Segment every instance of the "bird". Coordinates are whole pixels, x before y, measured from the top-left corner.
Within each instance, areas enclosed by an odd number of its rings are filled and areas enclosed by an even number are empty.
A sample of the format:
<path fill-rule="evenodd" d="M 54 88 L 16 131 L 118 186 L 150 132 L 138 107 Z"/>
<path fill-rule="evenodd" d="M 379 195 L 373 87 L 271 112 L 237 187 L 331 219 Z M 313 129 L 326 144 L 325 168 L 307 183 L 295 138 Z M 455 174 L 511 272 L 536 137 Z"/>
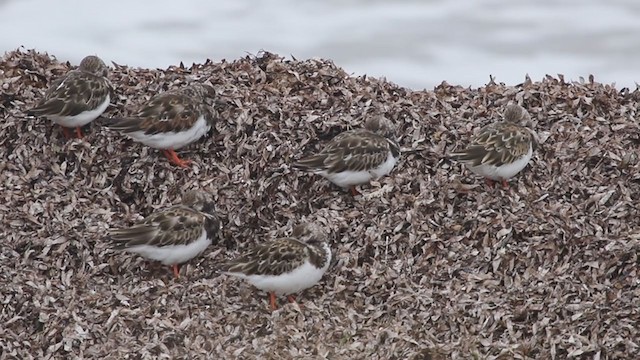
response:
<path fill-rule="evenodd" d="M 200 254 L 219 236 L 220 222 L 215 212 L 213 199 L 210 193 L 200 190 L 195 190 L 184 193 L 181 204 L 153 213 L 130 228 L 112 229 L 109 233 L 116 249 L 136 253 L 146 258 L 158 261 L 171 267 L 176 278 L 179 278 L 180 264 L 188 261 Z"/>
<path fill-rule="evenodd" d="M 107 78 L 108 68 L 99 57 L 91 55 L 82 59 L 78 68 L 69 72 L 64 76 L 54 81 L 45 93 L 44 97 L 32 108 L 28 111 L 29 115 L 44 117 L 63 127 L 63 133 L 66 139 L 73 137 L 68 128 L 74 128 L 78 138 L 83 138 L 81 127 L 100 117 L 110 104 L 113 87 Z"/>
<path fill-rule="evenodd" d="M 320 152 L 301 159 L 293 164 L 294 168 L 320 175 L 342 188 L 348 188 L 354 196 L 358 194 L 355 186 L 367 183 L 373 179 L 379 178 L 390 173 L 399 159 L 401 151 L 397 142 L 391 138 L 395 130 L 394 124 L 384 116 L 368 118 L 365 122 L 364 128 L 345 131 L 334 137 Z"/>
<path fill-rule="evenodd" d="M 465 164 L 473 173 L 484 177 L 488 185 L 493 186 L 494 181 L 501 182 L 504 188 L 508 188 L 508 180 L 514 176 L 527 166 L 539 144 L 538 138 L 535 132 L 526 125 L 532 121 L 528 112 L 521 106 L 512 102 L 506 108 L 503 115 L 505 120 L 491 123 L 480 129 L 467 148 L 458 152 L 449 153 L 450 157 Z"/>
<path fill-rule="evenodd" d="M 216 91 L 212 86 L 198 83 L 194 83 L 180 88 L 170 90 L 154 96 L 131 116 L 127 117 L 115 117 L 108 119 L 105 124 L 108 128 L 119 131 L 130 138 L 145 145 L 161 150 L 171 163 L 184 168 L 188 167 L 192 161 L 180 159 L 175 151 L 198 140 L 210 130 L 214 121 L 213 108 L 215 101 Z"/>
<path fill-rule="evenodd" d="M 269 293 L 271 309 L 277 310 L 276 295 L 287 295 L 289 302 L 295 302 L 293 294 L 316 285 L 326 272 L 330 264 L 332 256 L 325 232 L 316 223 L 304 222 L 294 228 L 290 237 L 281 238 L 257 245 L 237 258 L 220 264 L 220 271 L 229 275 L 244 279 L 257 288 Z"/>

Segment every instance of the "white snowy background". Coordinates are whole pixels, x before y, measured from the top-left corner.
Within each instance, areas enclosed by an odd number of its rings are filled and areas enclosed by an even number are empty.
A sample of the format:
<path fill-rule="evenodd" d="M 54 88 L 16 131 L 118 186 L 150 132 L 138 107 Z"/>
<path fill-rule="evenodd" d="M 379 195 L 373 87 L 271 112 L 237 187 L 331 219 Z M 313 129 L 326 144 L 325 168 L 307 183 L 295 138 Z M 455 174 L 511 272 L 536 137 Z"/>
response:
<path fill-rule="evenodd" d="M 500 82 L 515 84 L 522 82 L 527 73 L 535 80 L 560 73 L 572 81 L 594 73 L 597 81 L 635 89 L 635 81 L 640 82 L 640 0 L 380 0 L 220 0 L 146 1 L 112 0 L 102 2 L 81 0 L 0 0 L 0 53 L 23 46 L 44 51 L 75 64 L 86 54 L 96 54 L 107 60 L 132 66 L 165 68 L 171 64 L 201 62 L 207 58 L 231 60 L 264 50 L 301 59 L 313 57 L 330 58 L 350 73 L 381 77 L 414 89 L 431 88 L 444 80 L 450 83 L 476 87 L 488 83 L 490 73 Z"/>

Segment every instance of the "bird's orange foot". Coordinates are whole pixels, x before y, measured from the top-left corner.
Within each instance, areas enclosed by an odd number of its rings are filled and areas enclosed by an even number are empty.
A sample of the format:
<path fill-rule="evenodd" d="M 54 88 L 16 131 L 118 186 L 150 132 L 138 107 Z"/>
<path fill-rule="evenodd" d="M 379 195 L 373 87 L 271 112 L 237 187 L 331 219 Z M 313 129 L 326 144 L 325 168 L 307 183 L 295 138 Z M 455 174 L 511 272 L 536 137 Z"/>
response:
<path fill-rule="evenodd" d="M 509 185 L 506 179 L 502 179 L 502 181 L 501 181 L 503 189 L 507 190 L 509 189 Z"/>
<path fill-rule="evenodd" d="M 64 127 L 62 127 L 64 137 L 67 140 L 74 138 L 83 138 L 83 134 L 80 127 L 75 127 L 73 132 L 70 128 Z"/>
<path fill-rule="evenodd" d="M 292 295 L 288 295 L 287 298 L 290 304 L 291 303 L 295 303 L 301 308 L 302 308 L 302 304 L 296 301 L 295 297 Z"/>
<path fill-rule="evenodd" d="M 188 160 L 184 160 L 180 159 L 175 151 L 171 149 L 166 149 L 168 150 L 163 150 L 164 155 L 167 157 L 170 162 L 176 165 L 184 168 L 188 168 L 192 161 Z"/>
<path fill-rule="evenodd" d="M 172 265 L 172 270 L 175 277 L 177 280 L 180 276 L 180 268 L 179 264 L 176 264 Z"/>
<path fill-rule="evenodd" d="M 269 293 L 270 297 L 270 302 L 271 310 L 273 311 L 277 310 L 276 299 L 275 293 L 273 292 L 271 292 Z"/>
<path fill-rule="evenodd" d="M 485 177 L 485 182 L 488 187 L 493 188 L 495 184 L 495 183 L 492 179 L 486 178 Z"/>
<path fill-rule="evenodd" d="M 354 196 L 360 195 L 360 194 L 357 190 L 355 186 L 351 186 L 349 189 L 353 197 Z"/>
<path fill-rule="evenodd" d="M 72 132 L 66 127 L 62 127 L 63 134 L 66 140 L 73 138 Z"/>

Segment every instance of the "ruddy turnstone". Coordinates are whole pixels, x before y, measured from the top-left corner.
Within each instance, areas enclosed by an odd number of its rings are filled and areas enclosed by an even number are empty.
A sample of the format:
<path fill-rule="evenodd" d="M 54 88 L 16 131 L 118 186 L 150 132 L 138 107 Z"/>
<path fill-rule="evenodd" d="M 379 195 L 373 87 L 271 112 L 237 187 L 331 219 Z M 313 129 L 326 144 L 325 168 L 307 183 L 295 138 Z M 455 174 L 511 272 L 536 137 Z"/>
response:
<path fill-rule="evenodd" d="M 182 88 L 170 90 L 153 97 L 136 112 L 133 116 L 121 118 L 113 118 L 105 125 L 109 128 L 120 131 L 134 140 L 156 149 L 161 149 L 170 162 L 182 167 L 188 167 L 191 161 L 180 159 L 175 151 L 198 140 L 210 130 L 213 122 L 213 108 L 216 92 L 212 86 L 201 84 L 192 84 Z"/>
<path fill-rule="evenodd" d="M 538 138 L 534 131 L 524 125 L 531 121 L 529 113 L 518 104 L 513 103 L 508 105 L 504 113 L 504 121 L 492 123 L 482 128 L 473 139 L 471 145 L 462 151 L 451 153 L 450 157 L 464 163 L 474 173 L 484 177 L 490 186 L 495 181 L 500 181 L 504 188 L 508 187 L 507 180 L 514 176 L 526 167 L 532 157 L 533 151 L 538 147 Z"/>
<path fill-rule="evenodd" d="M 68 128 L 75 128 L 78 137 L 82 137 L 81 127 L 93 121 L 103 113 L 110 103 L 112 88 L 111 84 L 107 78 L 108 69 L 104 62 L 97 56 L 87 56 L 81 62 L 78 68 L 71 71 L 61 78 L 53 82 L 45 94 L 44 98 L 33 108 L 29 110 L 29 114 L 37 116 L 45 117 L 62 126 L 65 137 L 70 139 L 71 135 Z"/>
<path fill-rule="evenodd" d="M 221 271 L 227 274 L 241 278 L 246 280 L 257 288 L 268 292 L 270 296 L 270 302 L 272 310 L 277 309 L 276 302 L 276 295 L 288 295 L 289 302 L 294 302 L 293 294 L 313 286 L 318 283 L 328 268 L 331 261 L 331 251 L 327 242 L 327 235 L 318 225 L 311 223 L 303 223 L 294 228 L 291 237 L 282 238 L 256 246 L 240 257 L 221 265 Z"/>
<path fill-rule="evenodd" d="M 364 129 L 357 129 L 343 132 L 335 137 L 318 153 L 302 159 L 292 165 L 296 168 L 321 175 L 340 187 L 349 189 L 353 195 L 358 195 L 354 186 L 367 183 L 371 180 L 389 174 L 400 157 L 400 148 L 397 142 L 391 139 L 395 126 L 391 121 L 384 117 L 372 117 L 365 122 Z"/>
<path fill-rule="evenodd" d="M 209 193 L 202 191 L 190 191 L 183 196 L 182 203 L 159 212 L 152 214 L 131 228 L 110 230 L 110 236 L 119 249 L 136 253 L 144 257 L 161 262 L 172 267 L 175 276 L 179 278 L 179 265 L 193 258 L 204 251 L 218 235 L 220 224 L 219 220 L 215 213 L 213 199 Z"/>

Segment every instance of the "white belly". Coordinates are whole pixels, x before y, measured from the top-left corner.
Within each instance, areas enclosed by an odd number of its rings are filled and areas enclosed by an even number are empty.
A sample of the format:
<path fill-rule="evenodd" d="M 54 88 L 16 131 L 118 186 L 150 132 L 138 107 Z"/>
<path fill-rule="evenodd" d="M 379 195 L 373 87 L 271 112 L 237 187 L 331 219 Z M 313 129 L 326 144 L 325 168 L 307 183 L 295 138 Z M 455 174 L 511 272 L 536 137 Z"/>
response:
<path fill-rule="evenodd" d="M 395 165 L 398 159 L 394 157 L 392 153 L 389 151 L 386 161 L 379 166 L 377 168 L 365 171 L 345 171 L 337 173 L 327 173 L 327 171 L 318 171 L 316 173 L 326 178 L 330 181 L 338 186 L 345 188 L 353 186 L 367 183 L 373 179 L 379 178 L 388 174 L 389 174 Z"/>
<path fill-rule="evenodd" d="M 54 122 L 59 125 L 70 128 L 81 127 L 89 123 L 94 120 L 102 114 L 106 109 L 110 103 L 110 97 L 108 94 L 105 100 L 98 108 L 93 110 L 85 111 L 77 115 L 71 116 L 60 116 L 48 115 L 47 117 Z"/>
<path fill-rule="evenodd" d="M 251 284 L 257 288 L 269 292 L 274 292 L 279 295 L 287 295 L 295 293 L 311 287 L 318 283 L 328 268 L 331 261 L 331 253 L 328 246 L 325 243 L 325 251 L 327 251 L 328 257 L 326 264 L 321 268 L 317 268 L 307 261 L 301 266 L 288 273 L 276 276 L 264 275 L 246 275 L 239 273 L 227 273 L 227 274 L 245 279 Z"/>
<path fill-rule="evenodd" d="M 207 234 L 204 229 L 201 236 L 195 241 L 187 245 L 178 245 L 158 247 L 147 245 L 138 245 L 125 249 L 128 251 L 136 253 L 146 258 L 159 261 L 166 265 L 181 264 L 195 257 L 204 251 L 211 244 L 211 239 L 207 239 Z"/>
<path fill-rule="evenodd" d="M 498 167 L 491 165 L 469 166 L 469 169 L 476 174 L 495 181 L 499 181 L 509 179 L 524 169 L 532 157 L 533 150 L 530 145 L 529 152 L 511 164 L 504 164 Z"/>
<path fill-rule="evenodd" d="M 129 137 L 150 147 L 158 149 L 179 149 L 198 140 L 209 131 L 211 127 L 210 125 L 202 115 L 197 120 L 193 126 L 187 130 L 179 132 L 172 132 L 148 135 L 141 131 L 137 131 L 125 134 Z"/>

